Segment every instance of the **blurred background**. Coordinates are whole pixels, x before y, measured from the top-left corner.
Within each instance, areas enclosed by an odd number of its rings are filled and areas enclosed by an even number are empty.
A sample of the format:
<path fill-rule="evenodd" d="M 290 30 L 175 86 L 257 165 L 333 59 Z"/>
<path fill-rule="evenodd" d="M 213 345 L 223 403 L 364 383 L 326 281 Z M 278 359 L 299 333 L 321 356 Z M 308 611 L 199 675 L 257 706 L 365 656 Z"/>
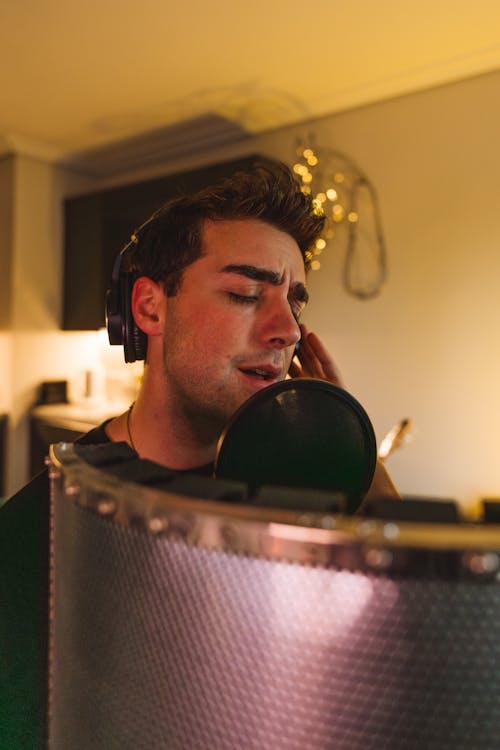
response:
<path fill-rule="evenodd" d="M 179 5 L 167 0 L 65 2 L 3 3 L 0 12 L 0 409 L 3 495 L 14 493 L 38 467 L 51 427 L 78 433 L 129 405 L 140 378 L 140 367 L 124 365 L 121 350 L 110 350 L 100 323 L 109 263 L 134 227 L 148 185 L 168 192 L 183 173 L 197 174 L 216 165 L 258 154 L 294 165 L 309 145 L 319 162 L 310 171 L 329 163 L 340 192 L 350 164 L 375 190 L 386 255 L 374 230 L 374 201 L 365 206 L 367 224 L 347 204 L 324 248 L 318 247 L 309 281 L 311 302 L 304 320 L 323 338 L 338 363 L 348 387 L 370 413 L 379 442 L 400 419 L 411 419 L 411 440 L 387 459 L 389 470 L 402 493 L 457 499 L 466 507 L 481 498 L 500 496 L 497 426 L 499 409 L 500 247 L 500 4 L 487 0 L 358 1 L 319 0 L 311 6 L 292 0 L 246 4 L 217 0 Z M 350 233 L 355 225 L 361 239 L 356 262 L 361 285 L 375 277 L 376 291 L 365 298 L 345 285 Z M 125 230 L 115 197 L 123 197 L 133 224 Z"/>

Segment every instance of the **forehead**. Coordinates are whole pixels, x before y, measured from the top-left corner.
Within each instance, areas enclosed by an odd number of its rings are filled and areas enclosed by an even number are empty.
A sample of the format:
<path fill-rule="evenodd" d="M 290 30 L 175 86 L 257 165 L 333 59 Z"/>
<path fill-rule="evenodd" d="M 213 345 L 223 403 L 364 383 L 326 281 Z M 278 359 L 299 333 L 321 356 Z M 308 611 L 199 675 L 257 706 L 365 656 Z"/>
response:
<path fill-rule="evenodd" d="M 231 220 L 205 221 L 202 230 L 202 239 L 203 257 L 217 271 L 230 264 L 239 265 L 254 265 L 277 272 L 280 276 L 284 275 L 292 281 L 305 282 L 305 271 L 303 258 L 297 243 L 290 235 L 263 221 L 253 219 Z"/>

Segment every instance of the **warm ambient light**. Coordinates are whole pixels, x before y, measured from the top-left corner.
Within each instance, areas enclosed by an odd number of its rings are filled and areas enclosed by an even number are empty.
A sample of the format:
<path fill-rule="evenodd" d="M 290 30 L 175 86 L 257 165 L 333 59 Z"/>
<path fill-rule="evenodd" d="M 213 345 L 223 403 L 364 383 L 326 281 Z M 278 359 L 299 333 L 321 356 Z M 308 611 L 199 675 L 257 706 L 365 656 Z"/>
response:
<path fill-rule="evenodd" d="M 352 631 L 361 616 L 373 597 L 373 582 L 369 577 L 346 571 L 338 571 L 334 578 L 326 570 L 295 566 L 276 565 L 269 568 L 269 577 L 266 593 L 276 605 L 270 607 L 273 614 L 272 623 L 274 629 L 288 639 L 297 638 L 300 642 L 304 637 L 303 623 L 298 613 L 306 599 L 309 611 L 316 614 L 310 624 L 310 631 L 318 642 L 332 642 L 332 640 Z M 396 587 L 391 587 L 389 594 L 390 600 L 397 596 Z M 295 602 L 297 606 L 279 606 L 284 599 L 288 603 Z M 315 579 L 315 583 L 311 586 L 311 579 Z"/>
<path fill-rule="evenodd" d="M 308 137 L 309 144 L 299 143 L 296 150 L 296 158 L 293 169 L 299 180 L 302 193 L 312 196 L 313 213 L 318 216 L 325 216 L 326 220 L 322 236 L 315 244 L 313 252 L 317 256 L 335 236 L 333 226 L 343 224 L 346 228 L 338 234 L 338 242 L 345 241 L 347 245 L 342 280 L 347 293 L 362 299 L 368 299 L 378 294 L 386 277 L 385 241 L 383 237 L 377 197 L 374 187 L 350 158 L 340 152 L 311 145 L 312 138 Z M 320 262 L 314 261 L 310 267 L 314 270 L 320 269 Z M 308 263 L 312 258 L 313 253 L 309 253 Z M 325 209 L 328 200 L 331 209 Z"/>
<path fill-rule="evenodd" d="M 332 215 L 333 213 L 333 220 L 336 222 L 342 222 L 345 216 L 345 212 L 344 207 L 339 204 L 337 204 L 333 206 Z"/>

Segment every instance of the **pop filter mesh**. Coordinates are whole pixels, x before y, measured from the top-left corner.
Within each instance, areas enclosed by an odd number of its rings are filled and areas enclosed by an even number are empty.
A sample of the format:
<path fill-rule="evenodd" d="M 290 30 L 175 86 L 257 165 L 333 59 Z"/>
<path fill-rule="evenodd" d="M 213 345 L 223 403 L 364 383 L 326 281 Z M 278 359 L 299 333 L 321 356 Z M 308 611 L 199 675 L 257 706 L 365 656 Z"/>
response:
<path fill-rule="evenodd" d="M 369 749 L 483 750 L 500 746 L 499 585 L 457 580 L 400 578 L 294 563 L 196 546 L 183 541 L 182 522 L 170 533 L 154 534 L 143 528 L 122 525 L 75 502 L 75 489 L 53 480 L 54 537 L 49 739 L 50 750 L 150 750 L 163 747 L 172 750 L 350 750 Z"/>
<path fill-rule="evenodd" d="M 364 409 L 348 392 L 325 381 L 309 379 L 295 379 L 281 382 L 266 388 L 251 397 L 236 413 L 224 431 L 219 442 L 215 466 L 216 476 L 246 481 L 252 489 L 269 484 L 315 488 L 343 492 L 350 498 L 351 510 L 355 510 L 372 482 L 376 459 L 376 443 L 372 425 Z"/>

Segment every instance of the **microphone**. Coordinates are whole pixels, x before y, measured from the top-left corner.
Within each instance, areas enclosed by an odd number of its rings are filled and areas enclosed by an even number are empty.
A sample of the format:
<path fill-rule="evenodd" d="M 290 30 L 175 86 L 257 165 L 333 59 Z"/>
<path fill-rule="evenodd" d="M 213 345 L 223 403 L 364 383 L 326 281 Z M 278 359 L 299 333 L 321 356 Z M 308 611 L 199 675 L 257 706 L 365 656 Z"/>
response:
<path fill-rule="evenodd" d="M 308 378 L 286 380 L 263 389 L 255 394 L 238 409 L 220 436 L 217 448 L 214 473 L 216 477 L 247 482 L 252 493 L 264 485 L 279 485 L 304 489 L 305 507 L 308 488 L 342 493 L 346 496 L 348 512 L 354 512 L 359 506 L 373 479 L 377 455 L 375 434 L 368 416 L 359 402 L 346 391 L 326 381 Z"/>

